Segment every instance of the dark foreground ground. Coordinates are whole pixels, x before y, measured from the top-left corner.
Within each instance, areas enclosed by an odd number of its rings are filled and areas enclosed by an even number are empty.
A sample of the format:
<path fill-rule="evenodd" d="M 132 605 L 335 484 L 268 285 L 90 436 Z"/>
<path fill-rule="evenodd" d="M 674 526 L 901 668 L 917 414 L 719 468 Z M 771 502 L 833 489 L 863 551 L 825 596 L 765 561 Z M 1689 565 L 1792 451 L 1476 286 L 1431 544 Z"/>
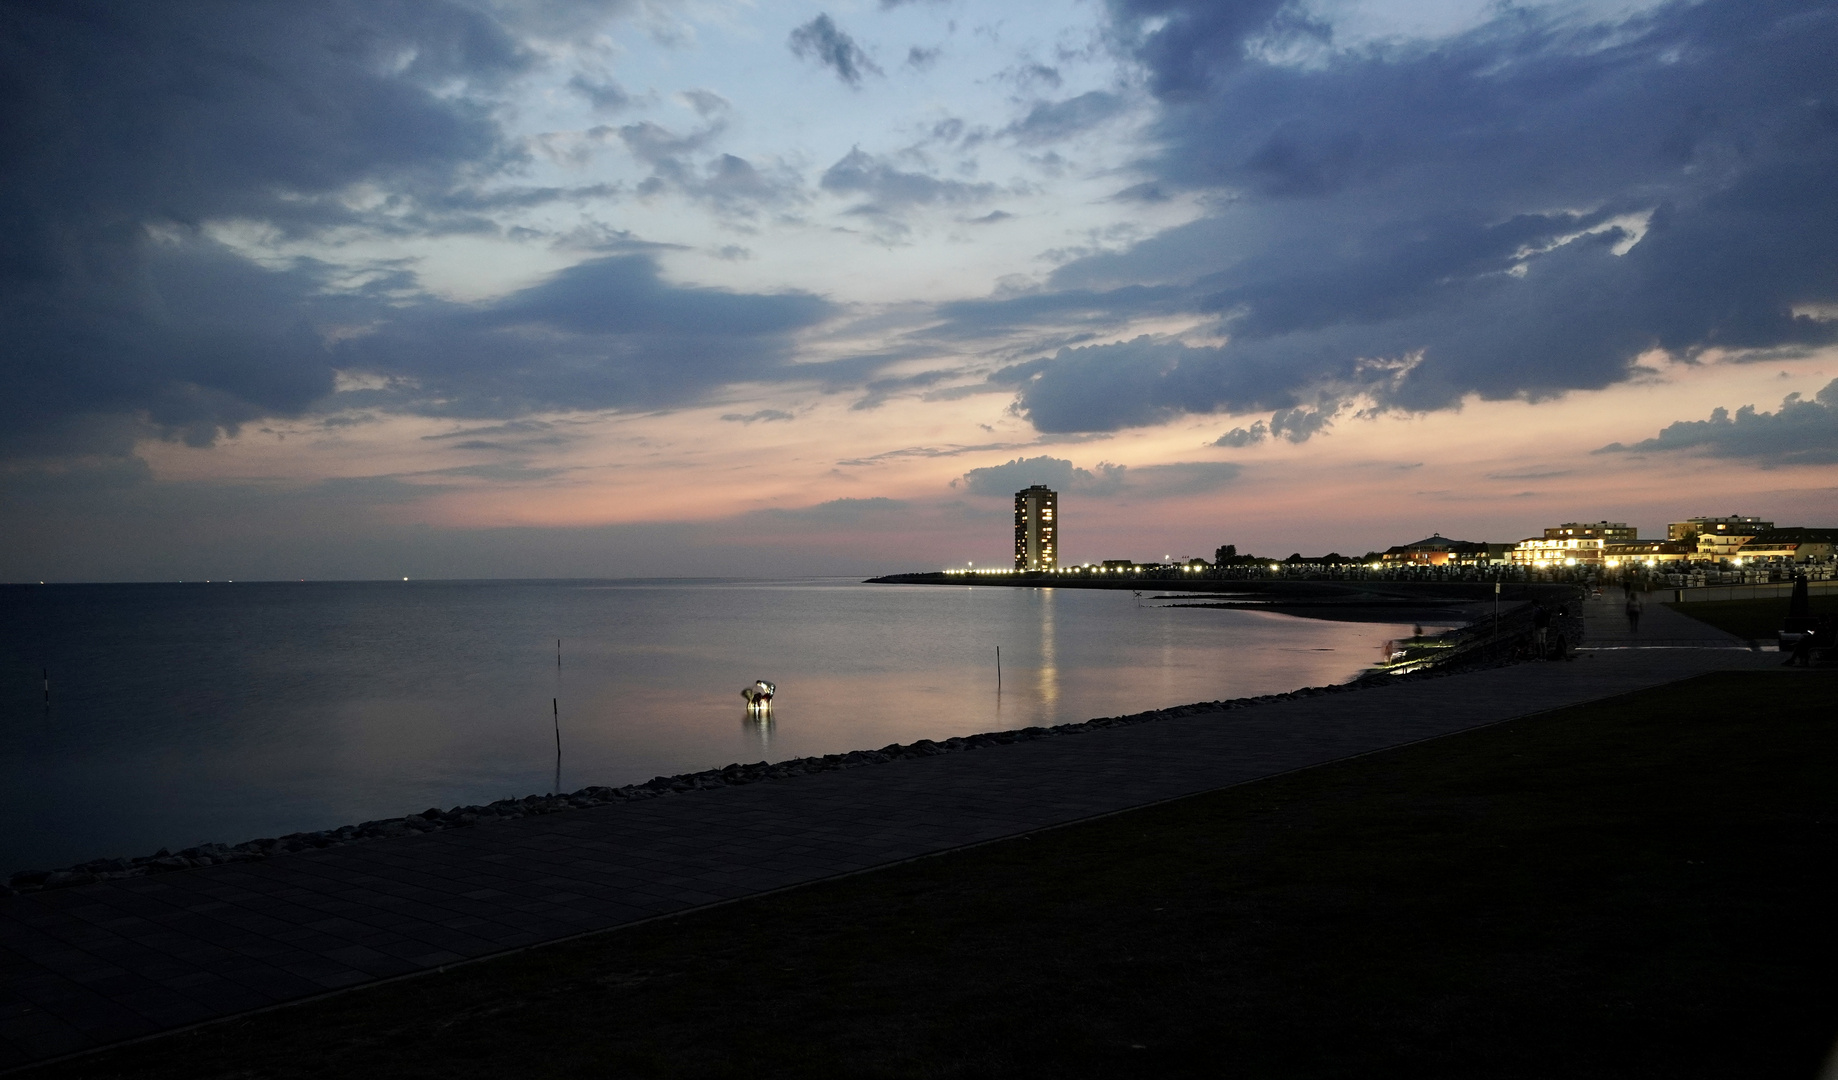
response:
<path fill-rule="evenodd" d="M 1745 640 L 1772 641 L 1782 628 L 1789 606 L 1788 597 L 1690 602 L 1666 605 L 1673 610 L 1709 624 Z M 1838 596 L 1827 595 L 1810 597 L 1811 612 L 1816 616 L 1838 613 Z"/>
<path fill-rule="evenodd" d="M 1035 835 L 286 1009 L 36 1071 L 33 1077 L 1088 1076 L 1813 1077 L 1838 1034 L 1838 923 L 1831 918 L 1838 851 L 1838 677 L 1825 672 L 1726 673 Z"/>

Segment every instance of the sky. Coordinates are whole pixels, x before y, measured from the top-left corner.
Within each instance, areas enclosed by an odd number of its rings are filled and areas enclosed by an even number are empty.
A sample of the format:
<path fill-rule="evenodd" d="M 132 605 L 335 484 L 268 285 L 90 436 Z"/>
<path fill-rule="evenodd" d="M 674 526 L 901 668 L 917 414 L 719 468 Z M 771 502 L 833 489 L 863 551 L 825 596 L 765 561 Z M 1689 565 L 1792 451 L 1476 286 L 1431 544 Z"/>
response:
<path fill-rule="evenodd" d="M 871 574 L 1008 560 L 1014 491 L 1038 482 L 1060 489 L 1064 560 L 1206 555 L 1225 542 L 1259 554 L 1363 553 L 1432 534 L 1505 543 L 1568 520 L 1625 520 L 1650 537 L 1683 517 L 1743 513 L 1791 524 L 1838 526 L 1838 3 L 1338 0 L 830 0 L 159 0 L 135 4 L 6 0 L 0 17 L 0 581 Z"/>

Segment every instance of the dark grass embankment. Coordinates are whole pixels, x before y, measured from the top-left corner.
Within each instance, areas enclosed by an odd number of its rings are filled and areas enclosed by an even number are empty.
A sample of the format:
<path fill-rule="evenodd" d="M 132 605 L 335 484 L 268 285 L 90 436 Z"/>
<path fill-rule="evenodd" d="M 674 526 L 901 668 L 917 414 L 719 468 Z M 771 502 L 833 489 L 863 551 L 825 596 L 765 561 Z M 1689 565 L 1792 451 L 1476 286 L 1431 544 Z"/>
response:
<path fill-rule="evenodd" d="M 1838 848 L 1838 678 L 1825 672 L 1725 673 L 1111 817 L 245 1019 L 41 1071 L 43 1077 L 549 1076 L 920 1077 L 1087 1076 L 1812 1077 L 1838 1033 L 1838 922 L 1832 919 Z"/>
<path fill-rule="evenodd" d="M 1789 597 L 1668 603 L 1667 607 L 1676 612 L 1699 620 L 1745 640 L 1773 640 L 1781 629 L 1788 612 Z M 1816 594 L 1809 598 L 1814 616 L 1838 614 L 1838 595 Z"/>

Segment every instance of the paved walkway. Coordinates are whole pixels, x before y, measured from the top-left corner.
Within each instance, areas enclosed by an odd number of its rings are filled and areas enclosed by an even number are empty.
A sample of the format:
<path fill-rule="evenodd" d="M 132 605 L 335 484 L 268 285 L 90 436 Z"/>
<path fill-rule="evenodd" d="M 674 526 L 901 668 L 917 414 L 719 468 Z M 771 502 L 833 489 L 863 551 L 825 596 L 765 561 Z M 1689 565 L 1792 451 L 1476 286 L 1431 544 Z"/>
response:
<path fill-rule="evenodd" d="M 984 749 L 280 857 L 0 899 L 0 1070 L 339 989 L 1078 820 L 1661 683 L 1718 668 L 1772 665 L 1777 657 L 1724 648 L 1603 651 L 1569 663 L 1534 664 Z"/>
<path fill-rule="evenodd" d="M 1596 649 L 1652 648 L 1748 648 L 1748 643 L 1665 605 L 1672 595 L 1672 589 L 1641 594 L 1644 608 L 1638 631 L 1631 630 L 1625 615 L 1625 595 L 1617 585 L 1604 589 L 1603 597 L 1587 600 L 1583 606 L 1586 626 L 1584 647 Z"/>

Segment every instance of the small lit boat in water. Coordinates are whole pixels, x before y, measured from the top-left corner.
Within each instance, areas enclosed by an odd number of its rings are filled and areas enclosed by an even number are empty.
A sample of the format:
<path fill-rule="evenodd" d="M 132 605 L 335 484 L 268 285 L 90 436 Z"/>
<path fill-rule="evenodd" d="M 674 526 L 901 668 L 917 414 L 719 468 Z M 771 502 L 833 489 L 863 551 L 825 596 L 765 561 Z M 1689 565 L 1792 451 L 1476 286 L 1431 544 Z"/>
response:
<path fill-rule="evenodd" d="M 741 694 L 750 707 L 765 707 L 769 705 L 776 691 L 776 687 L 773 683 L 760 679 L 742 690 Z"/>

